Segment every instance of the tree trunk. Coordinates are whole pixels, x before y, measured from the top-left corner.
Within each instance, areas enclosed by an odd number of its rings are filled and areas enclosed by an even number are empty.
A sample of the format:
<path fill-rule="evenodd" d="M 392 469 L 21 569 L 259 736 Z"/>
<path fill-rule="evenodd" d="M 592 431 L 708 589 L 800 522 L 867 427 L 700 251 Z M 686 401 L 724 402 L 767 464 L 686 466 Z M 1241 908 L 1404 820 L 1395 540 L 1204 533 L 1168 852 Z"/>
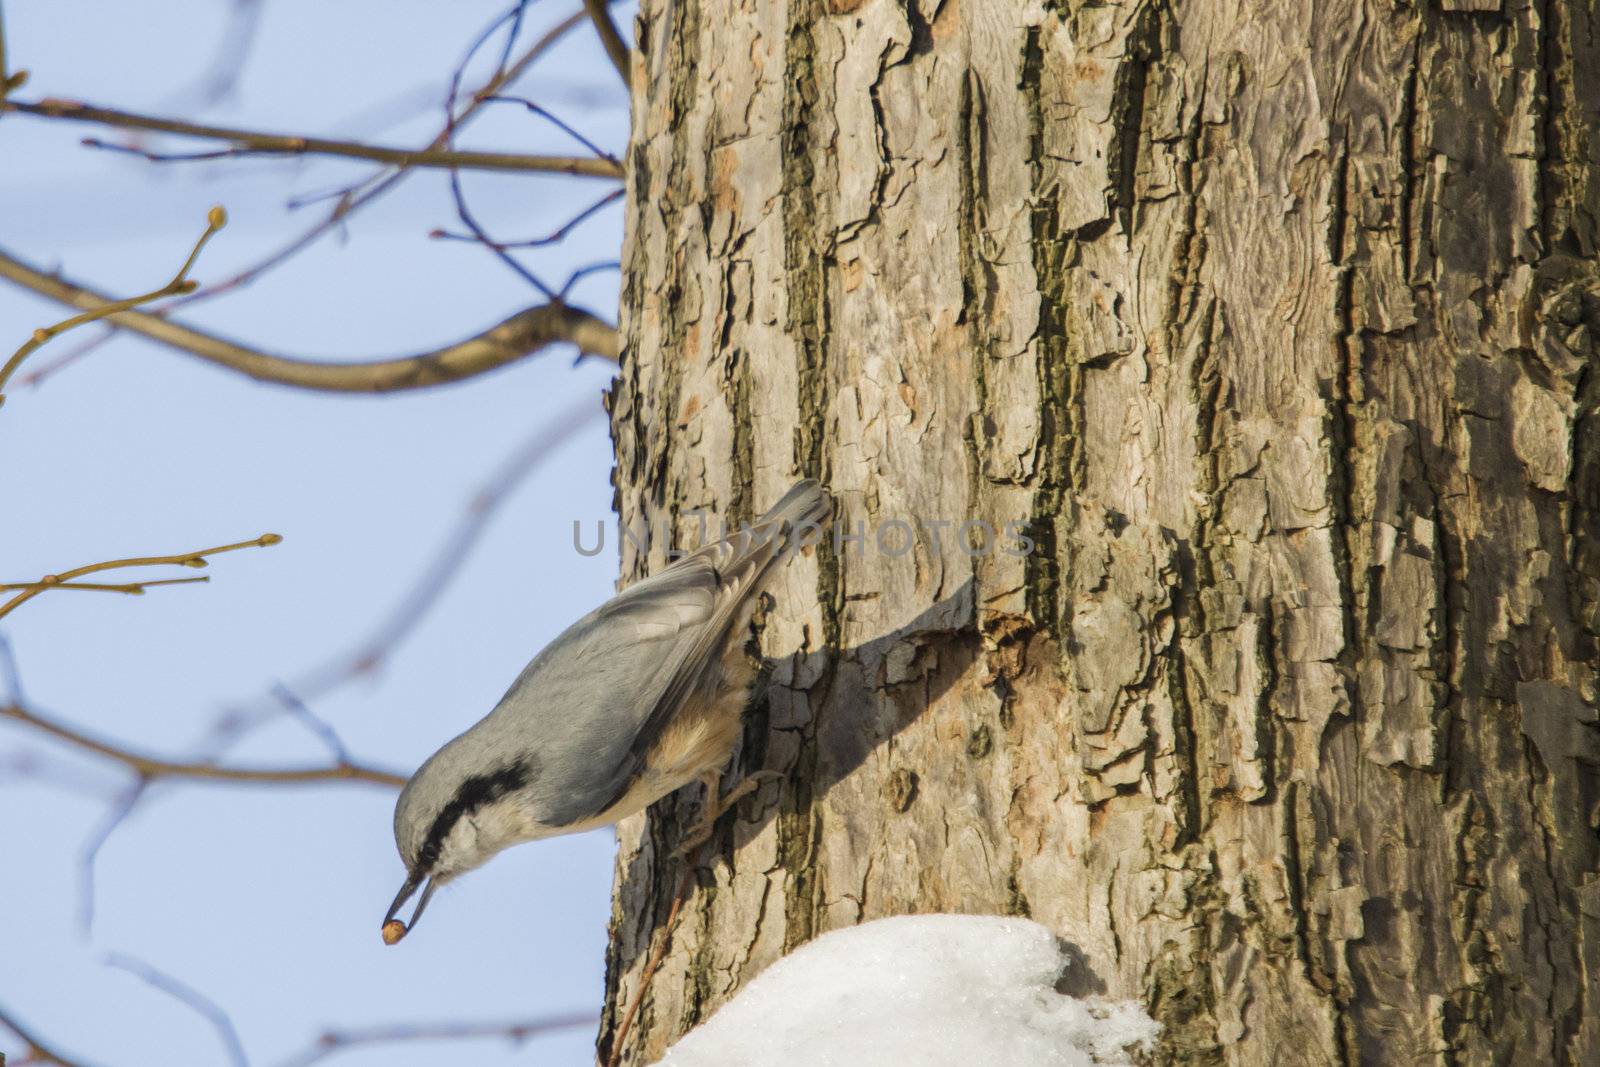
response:
<path fill-rule="evenodd" d="M 1600 270 L 1600 16 L 1591 0 L 1444 0 L 1421 9 L 1385 3 L 1091 3 L 1015 0 L 645 0 L 638 29 L 623 310 L 627 352 L 611 399 L 620 518 L 697 534 L 693 508 L 748 521 L 800 474 L 824 479 L 847 535 L 789 566 L 759 638 L 772 685 L 748 726 L 740 767 L 783 771 L 724 822 L 695 877 L 625 1042 L 626 1063 L 647 1063 L 779 956 L 826 930 L 891 914 L 941 911 L 1030 915 L 1078 947 L 1079 988 L 1140 999 L 1165 1027 L 1156 1060 L 1177 1063 L 1600 1063 L 1600 900 L 1596 715 L 1600 588 Z M 699 796 L 688 790 L 622 826 L 602 1052 L 610 1051 L 684 869 L 668 856 Z M 660 538 L 647 552 L 623 546 L 628 580 L 664 563 Z"/>

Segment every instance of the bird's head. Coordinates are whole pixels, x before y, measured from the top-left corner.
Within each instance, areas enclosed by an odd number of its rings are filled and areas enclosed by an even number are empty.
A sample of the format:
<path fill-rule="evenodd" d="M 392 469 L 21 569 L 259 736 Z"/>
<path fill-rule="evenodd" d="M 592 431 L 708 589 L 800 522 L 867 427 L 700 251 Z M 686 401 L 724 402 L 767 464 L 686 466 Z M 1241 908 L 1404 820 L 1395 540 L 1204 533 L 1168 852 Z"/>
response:
<path fill-rule="evenodd" d="M 383 923 L 384 942 L 394 944 L 415 924 L 437 887 L 479 866 L 510 845 L 541 836 L 541 828 L 530 815 L 527 792 L 535 770 L 527 758 L 496 762 L 477 759 L 469 735 L 462 735 L 423 764 L 401 792 L 395 809 L 394 831 L 398 849 L 408 874 Z M 400 908 L 420 889 L 422 894 L 409 924 L 396 918 Z"/>

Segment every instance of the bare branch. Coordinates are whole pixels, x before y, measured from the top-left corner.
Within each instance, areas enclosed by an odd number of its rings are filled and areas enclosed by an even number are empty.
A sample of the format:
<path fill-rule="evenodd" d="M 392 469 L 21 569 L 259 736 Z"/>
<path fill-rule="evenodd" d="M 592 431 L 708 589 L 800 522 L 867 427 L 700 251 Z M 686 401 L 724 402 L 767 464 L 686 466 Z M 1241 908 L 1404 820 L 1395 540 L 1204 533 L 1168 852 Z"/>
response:
<path fill-rule="evenodd" d="M 327 216 L 264 259 L 223 281 L 204 288 L 179 302 L 184 303 L 208 299 L 249 284 L 268 271 L 280 265 L 336 227 L 357 210 L 381 196 L 412 172 L 409 168 L 397 167 L 380 171 L 345 190 Z M 517 80 L 531 65 L 575 27 L 587 20 L 580 10 L 555 26 L 529 47 L 510 67 L 500 70 L 472 95 L 469 103 L 455 116 L 454 125 L 457 130 L 465 127 L 480 110 L 486 99 Z M 436 151 L 447 147 L 448 131 L 442 129 L 425 150 Z"/>
<path fill-rule="evenodd" d="M 629 51 L 607 9 L 609 0 L 584 0 L 584 5 L 594 25 L 605 51 L 618 72 L 625 87 L 631 88 L 631 61 Z"/>
<path fill-rule="evenodd" d="M 209 762 L 195 763 L 176 762 L 141 753 L 98 739 L 41 715 L 18 704 L 0 705 L 0 718 L 13 720 L 56 739 L 122 764 L 145 779 L 167 778 L 238 783 L 268 783 L 301 784 L 344 781 L 359 782 L 398 788 L 408 779 L 403 775 L 342 760 L 325 766 L 277 768 L 249 768 L 224 766 Z"/>
<path fill-rule="evenodd" d="M 17 1021 L 4 1007 L 0 1005 L 0 1025 L 6 1028 L 27 1046 L 25 1057 L 16 1067 L 20 1067 L 25 1063 L 40 1063 L 56 1065 L 56 1067 L 91 1067 L 87 1061 L 72 1059 L 48 1045 Z"/>
<path fill-rule="evenodd" d="M 150 792 L 153 778 L 141 773 L 130 786 L 117 796 L 110 811 L 85 840 L 80 853 L 80 878 L 79 917 L 80 927 L 86 935 L 91 930 L 96 910 L 96 866 L 99 853 L 110 838 L 132 815 L 134 811 Z M 352 763 L 344 744 L 332 727 L 318 718 L 284 687 L 276 686 L 274 692 L 281 704 L 295 714 L 296 719 L 317 735 L 328 748 L 339 765 L 348 765 Z M 222 753 L 214 752 L 213 759 Z"/>
<path fill-rule="evenodd" d="M 22 604 L 45 591 L 59 587 L 85 575 L 109 570 L 135 567 L 172 565 L 198 568 L 207 566 L 207 557 L 246 548 L 271 546 L 282 541 L 280 535 L 269 533 L 254 539 L 175 555 L 139 557 L 108 561 L 81 566 L 58 574 L 46 575 L 37 582 L 26 584 L 18 594 L 0 606 L 0 617 L 4 617 Z"/>
<path fill-rule="evenodd" d="M 248 1067 L 248 1060 L 238 1034 L 230 1018 L 221 1007 L 194 988 L 133 956 L 112 952 L 105 957 L 106 964 L 132 974 L 151 986 L 179 1000 L 207 1019 L 217 1031 L 232 1063 L 237 1067 Z"/>
<path fill-rule="evenodd" d="M 620 179 L 624 171 L 614 160 L 464 150 L 404 149 L 326 138 L 278 134 L 188 122 L 182 120 L 143 115 L 64 99 L 48 98 L 34 102 L 0 100 L 0 110 L 38 117 L 166 133 L 188 137 L 228 141 L 231 147 L 224 154 L 289 156 L 326 155 L 362 159 L 405 168 L 465 168 L 520 172 L 544 172 L 589 177 Z M 103 146 L 102 142 L 90 142 L 93 147 Z M 182 161 L 183 155 L 166 158 Z M 199 158 L 215 158 L 203 153 Z"/>
<path fill-rule="evenodd" d="M 469 378 L 511 363 L 560 341 L 575 344 L 583 354 L 617 360 L 621 345 L 617 330 L 593 315 L 575 307 L 552 304 L 529 308 L 462 342 L 420 354 L 388 360 L 312 361 L 268 353 L 143 312 L 123 311 L 107 316 L 108 322 L 260 381 L 322 391 L 379 393 L 428 387 Z M 28 265 L 0 250 L 0 277 L 73 307 L 98 308 L 108 302 L 101 293 Z"/>
<path fill-rule="evenodd" d="M 138 296 L 117 300 L 104 300 L 82 313 L 48 327 L 36 329 L 30 339 L 21 346 L 0 370 L 0 404 L 4 403 L 4 386 L 24 359 L 54 337 L 77 327 L 170 295 L 192 292 L 198 285 L 188 279 L 188 274 L 202 249 L 212 235 L 226 225 L 226 214 L 221 206 L 212 206 L 207 215 L 207 227 L 193 246 L 187 258 L 173 279 L 158 289 Z"/>
<path fill-rule="evenodd" d="M 485 1039 L 501 1038 L 517 1044 L 549 1032 L 596 1025 L 599 1019 L 592 1013 L 573 1014 L 506 1023 L 461 1023 L 411 1024 L 324 1032 L 306 1049 L 282 1062 L 278 1067 L 308 1067 L 337 1054 L 360 1046 L 425 1041 Z"/>

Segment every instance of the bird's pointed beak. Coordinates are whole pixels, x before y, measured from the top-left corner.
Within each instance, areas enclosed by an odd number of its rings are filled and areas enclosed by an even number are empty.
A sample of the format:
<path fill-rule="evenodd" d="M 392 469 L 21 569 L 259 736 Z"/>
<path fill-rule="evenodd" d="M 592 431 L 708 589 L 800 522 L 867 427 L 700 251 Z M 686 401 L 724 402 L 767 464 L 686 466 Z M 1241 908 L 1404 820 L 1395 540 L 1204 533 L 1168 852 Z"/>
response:
<path fill-rule="evenodd" d="M 383 939 L 386 944 L 393 945 L 402 939 L 417 922 L 438 884 L 437 880 L 426 877 L 418 871 L 409 874 L 387 913 L 382 928 Z M 409 924 L 396 918 L 397 913 L 419 887 L 423 887 L 422 895 L 413 913 Z"/>

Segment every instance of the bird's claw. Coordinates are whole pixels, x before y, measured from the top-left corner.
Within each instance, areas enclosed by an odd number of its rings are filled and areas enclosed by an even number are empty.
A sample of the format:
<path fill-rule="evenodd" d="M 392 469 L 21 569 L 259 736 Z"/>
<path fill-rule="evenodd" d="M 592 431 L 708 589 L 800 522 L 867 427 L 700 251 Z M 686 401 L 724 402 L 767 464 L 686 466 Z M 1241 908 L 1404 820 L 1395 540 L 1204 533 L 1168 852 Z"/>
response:
<path fill-rule="evenodd" d="M 780 771 L 762 770 L 747 775 L 741 782 L 718 799 L 715 780 L 709 780 L 705 802 L 699 819 L 687 829 L 683 839 L 672 854 L 672 859 L 684 859 L 708 840 L 721 816 L 765 782 L 781 780 L 785 777 Z"/>

